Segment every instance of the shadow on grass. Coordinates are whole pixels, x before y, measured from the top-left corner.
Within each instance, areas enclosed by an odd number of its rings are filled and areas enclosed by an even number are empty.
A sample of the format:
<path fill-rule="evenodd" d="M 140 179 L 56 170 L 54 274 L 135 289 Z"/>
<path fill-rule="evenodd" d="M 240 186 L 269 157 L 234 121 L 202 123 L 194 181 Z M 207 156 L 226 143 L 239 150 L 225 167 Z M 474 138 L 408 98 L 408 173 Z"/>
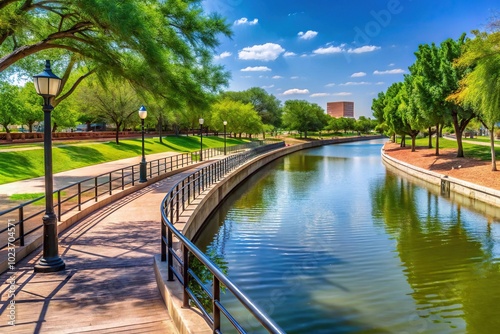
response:
<path fill-rule="evenodd" d="M 96 164 L 102 162 L 104 159 L 104 155 L 98 150 L 94 148 L 82 146 L 67 146 L 63 147 L 60 147 L 57 149 L 66 155 L 73 161 L 85 162 L 87 164 Z"/>
<path fill-rule="evenodd" d="M 0 156 L 0 184 L 11 182 L 11 180 L 25 179 L 33 176 L 37 169 L 27 157 L 21 155 L 17 152 L 3 152 Z M 6 182 L 3 182 L 4 180 L 5 177 Z"/>
<path fill-rule="evenodd" d="M 113 149 L 126 152 L 133 152 L 138 154 L 142 154 L 141 140 L 127 140 L 130 142 L 134 142 L 135 143 L 120 142 L 118 145 L 114 142 L 110 142 L 103 144 L 108 146 Z M 146 145 L 145 150 L 147 150 L 147 146 Z"/>

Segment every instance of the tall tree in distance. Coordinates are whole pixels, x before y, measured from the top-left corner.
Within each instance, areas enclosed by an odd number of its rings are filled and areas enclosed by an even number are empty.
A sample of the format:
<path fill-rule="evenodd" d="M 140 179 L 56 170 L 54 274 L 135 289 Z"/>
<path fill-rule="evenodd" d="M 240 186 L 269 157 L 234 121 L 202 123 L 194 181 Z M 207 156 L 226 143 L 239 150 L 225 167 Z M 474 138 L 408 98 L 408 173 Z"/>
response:
<path fill-rule="evenodd" d="M 317 131 L 323 129 L 328 123 L 328 117 L 329 117 L 319 105 L 303 100 L 286 100 L 283 110 L 283 115 L 282 120 L 285 127 L 291 130 L 296 130 L 304 134 L 306 139 L 308 131 Z"/>

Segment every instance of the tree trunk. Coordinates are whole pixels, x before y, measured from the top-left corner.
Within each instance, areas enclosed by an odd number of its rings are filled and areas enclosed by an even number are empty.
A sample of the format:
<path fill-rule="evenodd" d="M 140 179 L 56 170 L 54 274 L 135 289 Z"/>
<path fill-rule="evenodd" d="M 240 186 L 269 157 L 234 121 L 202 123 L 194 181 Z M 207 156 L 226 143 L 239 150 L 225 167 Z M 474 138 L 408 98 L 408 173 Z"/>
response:
<path fill-rule="evenodd" d="M 160 143 L 163 143 L 162 138 L 162 130 L 163 124 L 162 119 L 162 115 L 160 112 L 159 123 L 159 139 Z"/>
<path fill-rule="evenodd" d="M 56 132 L 58 126 L 56 122 L 54 122 L 52 130 L 52 133 Z"/>
<path fill-rule="evenodd" d="M 416 150 L 416 137 L 418 134 L 418 133 L 416 134 L 412 134 L 411 137 L 412 142 L 411 145 L 411 152 L 415 152 Z"/>
<path fill-rule="evenodd" d="M 437 123 L 436 128 L 436 144 L 435 155 L 438 156 L 440 155 L 439 150 L 439 131 L 440 125 L 441 124 Z"/>
<path fill-rule="evenodd" d="M 495 140 L 494 129 L 495 128 L 494 123 L 493 126 L 492 125 L 490 133 L 491 151 L 492 167 L 492 171 L 497 171 L 496 162 L 495 143 L 494 145 Z"/>
<path fill-rule="evenodd" d="M 11 133 L 10 129 L 6 126 L 4 126 L 6 133 L 6 140 L 10 142 L 11 141 L 12 141 Z"/>
<path fill-rule="evenodd" d="M 467 119 L 462 119 L 459 123 L 458 117 L 458 113 L 453 111 L 452 115 L 453 125 L 455 130 L 457 145 L 457 157 L 464 157 L 464 153 L 462 139 L 462 135 L 470 121 L 473 119 L 473 116 Z"/>
<path fill-rule="evenodd" d="M 429 127 L 428 130 L 429 137 L 429 141 L 428 148 L 433 148 L 432 143 L 432 127 Z"/>

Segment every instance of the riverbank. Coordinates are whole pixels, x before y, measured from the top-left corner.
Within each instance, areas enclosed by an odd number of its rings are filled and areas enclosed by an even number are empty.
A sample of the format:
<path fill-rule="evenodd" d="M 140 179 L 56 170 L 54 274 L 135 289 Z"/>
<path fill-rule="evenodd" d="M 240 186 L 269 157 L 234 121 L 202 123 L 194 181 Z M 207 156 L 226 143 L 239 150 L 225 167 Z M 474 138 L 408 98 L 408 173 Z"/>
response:
<path fill-rule="evenodd" d="M 385 153 L 389 156 L 400 161 L 437 173 L 497 190 L 500 190 L 500 171 L 491 171 L 491 161 L 486 161 L 469 158 L 456 158 L 456 149 L 440 149 L 440 156 L 435 156 L 435 148 L 417 147 L 415 152 L 411 152 L 411 146 L 401 148 L 398 143 L 387 142 L 384 147 Z"/>

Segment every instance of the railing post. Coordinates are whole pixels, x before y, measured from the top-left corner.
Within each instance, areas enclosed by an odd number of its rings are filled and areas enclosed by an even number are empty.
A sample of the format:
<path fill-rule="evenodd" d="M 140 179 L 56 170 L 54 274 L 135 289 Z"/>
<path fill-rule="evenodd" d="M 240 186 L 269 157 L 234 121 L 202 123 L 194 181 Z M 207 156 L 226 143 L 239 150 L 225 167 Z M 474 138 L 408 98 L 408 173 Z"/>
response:
<path fill-rule="evenodd" d="M 24 246 L 25 245 L 24 234 L 24 210 L 22 205 L 19 209 L 19 228 L 20 242 L 20 246 Z"/>
<path fill-rule="evenodd" d="M 122 176 L 121 177 L 121 187 L 123 191 L 124 189 L 124 184 L 125 186 L 124 177 L 124 169 L 122 169 L 121 172 Z"/>
<path fill-rule="evenodd" d="M 176 187 L 176 223 L 179 219 L 179 184 L 177 184 Z"/>
<path fill-rule="evenodd" d="M 112 193 L 112 172 L 110 172 L 109 175 L 109 194 L 111 197 Z"/>
<path fill-rule="evenodd" d="M 167 266 L 168 269 L 167 274 L 167 280 L 169 281 L 173 281 L 173 256 L 172 252 L 174 251 L 173 248 L 173 232 L 168 227 L 167 234 L 167 255 L 168 259 Z"/>
<path fill-rule="evenodd" d="M 189 295 L 187 291 L 189 286 L 189 251 L 185 245 L 183 244 L 183 275 L 183 308 L 189 308 Z"/>
<path fill-rule="evenodd" d="M 213 288 L 212 292 L 213 298 L 212 302 L 213 314 L 213 333 L 216 333 L 220 331 L 220 310 L 216 302 L 220 302 L 220 282 L 218 278 L 214 276 L 213 283 Z"/>
<path fill-rule="evenodd" d="M 131 171 L 132 177 L 132 186 L 134 186 L 135 182 L 135 176 L 134 178 L 135 174 L 134 171 L 134 167 L 132 164 L 132 173 Z"/>
<path fill-rule="evenodd" d="M 152 161 L 149 161 L 149 178 L 152 178 Z"/>
<path fill-rule="evenodd" d="M 170 159 L 170 171 L 172 171 L 172 170 L 173 166 L 172 168 L 173 164 L 173 156 L 171 156 Z"/>
<path fill-rule="evenodd" d="M 81 182 L 79 182 L 78 185 L 78 210 L 81 211 Z"/>
<path fill-rule="evenodd" d="M 166 256 L 167 252 L 166 250 L 167 246 L 165 242 L 166 237 L 167 239 L 166 227 L 166 223 L 164 219 L 164 217 L 162 214 L 161 225 L 161 261 L 164 262 L 166 261 Z M 164 212 L 166 209 L 167 208 L 163 208 Z"/>
<path fill-rule="evenodd" d="M 61 205 L 62 207 L 61 202 L 61 191 L 59 190 L 57 191 L 58 205 L 58 220 L 60 223 L 61 219 L 61 214 L 62 210 Z"/>
<path fill-rule="evenodd" d="M 187 189 L 188 187 L 187 191 L 188 205 L 188 206 L 190 205 L 191 195 L 190 187 L 191 189 L 190 174 L 187 178 L 188 183 L 187 184 Z"/>
<path fill-rule="evenodd" d="M 158 159 L 157 161 L 157 165 L 158 177 L 161 173 L 160 172 L 160 159 Z"/>
<path fill-rule="evenodd" d="M 182 209 L 184 213 L 185 207 L 185 179 L 183 179 L 182 182 L 181 190 L 182 194 L 181 201 L 182 199 Z"/>
<path fill-rule="evenodd" d="M 170 210 L 169 208 L 170 216 L 170 221 L 173 225 L 174 223 L 174 219 L 173 221 L 174 215 L 173 217 L 174 211 L 174 206 L 173 197 L 173 193 L 171 193 L 171 197 L 169 202 L 170 204 Z"/>
<path fill-rule="evenodd" d="M 95 189 L 94 194 L 95 192 L 95 202 L 99 201 L 98 200 L 98 177 L 95 177 L 94 180 L 95 180 L 94 185 Z"/>

